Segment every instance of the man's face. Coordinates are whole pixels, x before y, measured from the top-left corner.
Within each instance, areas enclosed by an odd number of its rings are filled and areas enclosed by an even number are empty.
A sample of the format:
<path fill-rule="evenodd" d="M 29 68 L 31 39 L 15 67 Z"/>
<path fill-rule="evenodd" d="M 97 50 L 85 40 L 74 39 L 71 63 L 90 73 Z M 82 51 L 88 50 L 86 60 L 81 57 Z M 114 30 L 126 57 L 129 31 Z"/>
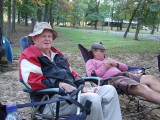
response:
<path fill-rule="evenodd" d="M 94 58 L 98 60 L 104 60 L 105 54 L 106 54 L 106 50 L 98 49 L 97 49 L 93 51 Z"/>
<path fill-rule="evenodd" d="M 42 34 L 35 36 L 33 39 L 34 42 L 36 47 L 40 49 L 41 51 L 45 51 L 50 49 L 52 45 L 53 41 L 53 36 L 52 31 L 48 30 L 44 30 L 42 33 Z"/>

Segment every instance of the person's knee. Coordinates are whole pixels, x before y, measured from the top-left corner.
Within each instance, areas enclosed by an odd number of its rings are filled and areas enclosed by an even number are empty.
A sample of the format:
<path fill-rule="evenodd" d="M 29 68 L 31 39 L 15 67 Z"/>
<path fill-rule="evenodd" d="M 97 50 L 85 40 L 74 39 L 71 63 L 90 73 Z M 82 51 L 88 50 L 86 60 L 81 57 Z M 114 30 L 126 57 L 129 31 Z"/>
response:
<path fill-rule="evenodd" d="M 97 94 L 91 94 L 91 98 L 90 96 L 88 100 L 92 102 L 92 109 L 94 109 L 94 111 L 97 110 L 102 109 L 101 106 L 101 101 L 102 101 L 101 97 Z"/>
<path fill-rule="evenodd" d="M 142 75 L 141 79 L 144 80 L 151 80 L 156 78 L 152 75 Z"/>
<path fill-rule="evenodd" d="M 101 87 L 105 89 L 107 90 L 116 92 L 116 89 L 111 85 L 105 85 Z"/>
<path fill-rule="evenodd" d="M 117 92 L 115 88 L 111 85 L 103 85 L 105 86 L 101 86 L 101 88 L 99 90 L 100 93 L 103 94 L 101 93 L 106 94 L 110 94 L 111 96 L 115 96 L 113 95 L 117 94 Z"/>
<path fill-rule="evenodd" d="M 84 99 L 91 101 L 93 103 L 91 104 L 96 104 L 101 103 L 101 97 L 97 94 L 93 93 L 95 94 L 86 94 L 85 96 L 86 98 Z"/>
<path fill-rule="evenodd" d="M 150 90 L 147 85 L 142 84 L 138 84 L 140 85 L 131 86 L 130 90 L 132 94 L 133 93 L 135 95 L 140 95 L 140 96 L 144 94 L 145 94 L 150 91 Z"/>
<path fill-rule="evenodd" d="M 98 94 L 100 94 L 103 98 L 103 102 L 108 102 L 114 99 L 118 99 L 118 95 L 116 89 L 111 85 L 105 85 L 103 86 L 99 89 Z"/>
<path fill-rule="evenodd" d="M 143 84 L 139 84 L 138 86 L 137 84 L 137 89 L 142 90 L 146 90 L 146 88 L 147 86 Z"/>

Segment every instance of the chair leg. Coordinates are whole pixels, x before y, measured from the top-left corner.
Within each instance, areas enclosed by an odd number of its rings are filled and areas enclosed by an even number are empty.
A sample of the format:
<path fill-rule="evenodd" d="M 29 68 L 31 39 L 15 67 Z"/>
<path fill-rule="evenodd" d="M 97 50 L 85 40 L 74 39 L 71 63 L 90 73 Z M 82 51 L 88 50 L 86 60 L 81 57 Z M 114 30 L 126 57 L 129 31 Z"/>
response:
<path fill-rule="evenodd" d="M 49 105 L 50 112 L 51 110 L 51 115 L 53 119 L 51 120 L 55 120 L 54 116 L 55 118 L 55 113 L 54 112 L 51 104 L 47 104 Z M 48 101 L 49 100 L 49 96 L 47 96 Z"/>
<path fill-rule="evenodd" d="M 60 102 L 57 102 L 56 107 L 56 120 L 58 120 L 59 116 L 59 114 Z"/>
<path fill-rule="evenodd" d="M 140 112 L 139 107 L 140 103 L 139 105 L 139 100 L 138 98 L 137 105 L 137 112 Z"/>
<path fill-rule="evenodd" d="M 141 112 L 140 111 L 140 99 L 138 97 L 137 104 L 137 113 Z M 139 114 L 138 117 L 140 119 L 141 119 Z"/>
<path fill-rule="evenodd" d="M 38 106 L 34 108 L 32 107 L 31 120 L 34 120 L 35 118 L 35 116 L 40 107 L 41 106 Z M 45 94 L 41 100 L 42 101 L 44 101 L 47 97 Z"/>

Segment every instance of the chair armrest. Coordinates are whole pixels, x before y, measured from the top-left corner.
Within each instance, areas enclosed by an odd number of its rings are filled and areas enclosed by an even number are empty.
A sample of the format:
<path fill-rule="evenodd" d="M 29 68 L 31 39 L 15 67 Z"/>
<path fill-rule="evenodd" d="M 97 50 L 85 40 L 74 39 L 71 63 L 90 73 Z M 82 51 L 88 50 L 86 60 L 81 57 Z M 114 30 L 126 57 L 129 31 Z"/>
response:
<path fill-rule="evenodd" d="M 68 92 L 62 89 L 58 88 L 49 88 L 40 90 L 34 91 L 28 88 L 24 88 L 23 91 L 31 94 L 58 94 L 63 95 L 68 94 Z"/>
<path fill-rule="evenodd" d="M 90 81 L 95 80 L 99 81 L 97 80 L 101 81 L 104 80 L 102 78 L 98 77 L 81 77 L 86 81 Z"/>
<path fill-rule="evenodd" d="M 144 70 L 152 68 L 150 67 L 152 66 L 148 67 L 136 67 L 128 66 L 128 71 L 133 71 Z"/>
<path fill-rule="evenodd" d="M 140 71 L 138 72 L 144 75 L 146 74 L 146 70 L 151 68 L 151 66 L 149 67 L 134 67 L 128 66 L 128 71 Z"/>
<path fill-rule="evenodd" d="M 81 77 L 86 81 L 92 82 L 98 85 L 99 86 L 100 86 L 104 83 L 107 83 L 108 85 L 108 81 L 112 79 L 110 78 L 105 79 L 98 77 Z"/>

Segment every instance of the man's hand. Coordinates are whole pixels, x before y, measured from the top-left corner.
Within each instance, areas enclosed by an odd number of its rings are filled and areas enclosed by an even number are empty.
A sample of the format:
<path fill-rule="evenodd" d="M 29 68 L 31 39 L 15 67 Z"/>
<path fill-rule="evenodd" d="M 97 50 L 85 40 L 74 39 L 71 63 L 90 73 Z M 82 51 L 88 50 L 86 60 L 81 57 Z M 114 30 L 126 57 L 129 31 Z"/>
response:
<path fill-rule="evenodd" d="M 104 64 L 106 67 L 108 69 L 114 66 L 115 68 L 117 65 L 114 61 L 110 60 L 106 60 L 104 63 Z"/>
<path fill-rule="evenodd" d="M 86 93 L 87 91 L 88 90 L 84 87 L 82 90 L 82 93 Z"/>
<path fill-rule="evenodd" d="M 71 92 L 75 90 L 76 88 L 72 86 L 71 85 L 66 83 L 60 82 L 59 85 L 60 88 L 65 90 L 69 92 Z"/>

